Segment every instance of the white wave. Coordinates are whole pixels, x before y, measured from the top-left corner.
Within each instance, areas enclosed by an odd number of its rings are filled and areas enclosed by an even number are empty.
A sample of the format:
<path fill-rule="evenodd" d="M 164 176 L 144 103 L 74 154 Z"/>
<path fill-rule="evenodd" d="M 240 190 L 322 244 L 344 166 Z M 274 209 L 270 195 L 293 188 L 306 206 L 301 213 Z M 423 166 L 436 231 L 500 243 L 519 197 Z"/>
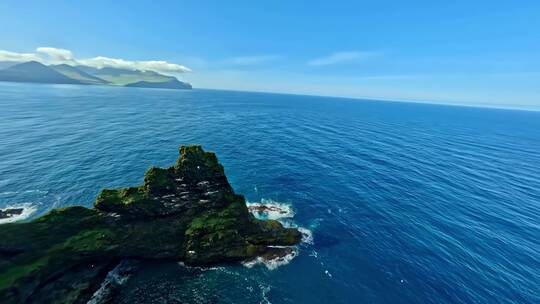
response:
<path fill-rule="evenodd" d="M 5 192 L 0 192 L 0 195 L 11 195 L 16 194 L 19 192 L 11 191 L 7 191 Z"/>
<path fill-rule="evenodd" d="M 27 191 L 23 191 L 23 193 L 32 193 L 47 194 L 48 192 L 49 191 L 39 190 L 25 190 Z"/>
<path fill-rule="evenodd" d="M 304 227 L 300 227 L 291 220 L 295 214 L 293 209 L 291 205 L 284 203 L 277 202 L 270 199 L 262 199 L 260 203 L 252 202 L 247 202 L 246 204 L 251 213 L 257 218 L 264 220 L 269 219 L 278 220 L 282 223 L 284 227 L 291 228 L 297 228 L 302 234 L 302 242 L 312 245 L 313 243 L 313 235 L 312 231 Z M 318 221 L 313 225 L 318 226 Z"/>
<path fill-rule="evenodd" d="M 259 202 L 246 202 L 247 206 L 251 213 L 257 218 L 263 220 L 269 220 L 267 219 L 278 220 L 284 227 L 291 228 L 296 228 L 302 233 L 302 243 L 313 245 L 313 235 L 312 231 L 306 228 L 298 226 L 293 220 L 295 214 L 293 209 L 290 204 L 278 202 L 268 199 L 263 199 Z M 291 247 L 275 246 L 270 246 L 268 247 L 285 248 L 292 248 L 291 252 L 283 256 L 279 256 L 274 258 L 262 257 L 258 257 L 252 260 L 242 262 L 242 264 L 246 267 L 250 268 L 261 263 L 269 270 L 273 270 L 279 267 L 290 263 L 299 253 L 299 248 L 295 246 Z"/>
<path fill-rule="evenodd" d="M 37 208 L 31 203 L 23 203 L 19 204 L 16 204 L 8 206 L 1 210 L 11 209 L 22 208 L 23 210 L 21 214 L 10 217 L 4 219 L 0 219 L 0 224 L 10 223 L 27 219 L 28 218 L 37 211 Z"/>
<path fill-rule="evenodd" d="M 27 194 L 31 193 L 46 194 L 48 193 L 48 191 L 42 190 L 26 190 L 24 191 L 12 191 L 0 192 L 0 195 L 8 195 L 23 194 L 23 193 Z"/>
<path fill-rule="evenodd" d="M 301 227 L 291 221 L 280 221 L 285 228 L 295 228 L 299 230 L 302 235 L 302 237 L 301 242 L 306 244 L 313 245 L 314 243 L 313 233 L 311 230 L 304 227 Z"/>
<path fill-rule="evenodd" d="M 263 257 L 258 257 L 252 260 L 242 262 L 242 265 L 248 268 L 251 268 L 256 265 L 263 264 L 268 270 L 273 270 L 281 266 L 289 264 L 298 254 L 298 249 L 295 247 L 291 247 L 293 250 L 289 253 L 283 256 L 281 256 L 271 259 L 267 259 Z"/>
<path fill-rule="evenodd" d="M 249 202 L 246 204 L 251 213 L 258 219 L 271 219 L 276 220 L 286 218 L 292 218 L 295 214 L 293 210 L 291 205 L 284 203 L 277 202 L 270 199 L 261 199 L 261 202 Z"/>
<path fill-rule="evenodd" d="M 193 269 L 201 271 L 218 270 L 224 270 L 225 268 L 226 267 L 218 266 L 211 267 L 193 266 L 189 266 L 187 265 L 183 262 L 178 262 L 177 264 L 187 269 Z"/>
<path fill-rule="evenodd" d="M 113 269 L 107 274 L 99 289 L 95 292 L 87 303 L 88 304 L 96 304 L 109 303 L 111 295 L 118 286 L 124 285 L 131 277 L 138 264 L 127 260 L 123 260 Z"/>
<path fill-rule="evenodd" d="M 312 231 L 306 228 L 301 227 L 297 227 L 297 229 L 301 232 L 302 236 L 302 242 L 307 244 L 312 245 L 314 244 L 314 240 Z"/>
<path fill-rule="evenodd" d="M 263 304 L 262 303 L 268 304 L 272 304 L 269 300 L 267 296 L 268 292 L 272 289 L 271 288 L 270 286 L 265 286 L 261 284 L 259 284 L 259 287 L 261 291 L 261 296 L 263 300 L 259 303 Z"/>

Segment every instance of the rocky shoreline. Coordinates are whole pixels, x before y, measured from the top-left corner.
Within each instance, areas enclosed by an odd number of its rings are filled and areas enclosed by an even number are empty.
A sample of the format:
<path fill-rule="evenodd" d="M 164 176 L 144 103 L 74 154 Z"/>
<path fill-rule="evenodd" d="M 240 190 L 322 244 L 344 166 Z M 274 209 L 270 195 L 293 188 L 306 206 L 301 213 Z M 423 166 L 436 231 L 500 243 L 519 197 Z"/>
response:
<path fill-rule="evenodd" d="M 169 168 L 151 168 L 145 173 L 144 184 L 140 186 L 102 191 L 98 196 L 92 209 L 81 207 L 71 207 L 53 210 L 47 214 L 30 222 L 3 224 L 0 230 L 0 303 L 46 303 L 51 302 L 86 303 L 100 287 L 107 274 L 123 260 L 165 259 L 183 262 L 187 265 L 208 265 L 241 261 L 267 256 L 275 257 L 290 251 L 287 247 L 301 242 L 301 234 L 296 228 L 286 228 L 274 220 L 263 221 L 255 218 L 249 211 L 243 196 L 234 193 L 214 153 L 206 152 L 199 146 L 182 146 L 176 164 Z"/>

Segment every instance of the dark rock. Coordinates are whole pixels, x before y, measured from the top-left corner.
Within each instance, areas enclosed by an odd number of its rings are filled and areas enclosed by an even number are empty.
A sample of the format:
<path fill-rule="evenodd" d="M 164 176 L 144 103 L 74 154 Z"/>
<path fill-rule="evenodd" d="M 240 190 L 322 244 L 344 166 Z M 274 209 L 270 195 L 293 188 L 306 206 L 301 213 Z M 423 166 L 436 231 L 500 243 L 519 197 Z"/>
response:
<path fill-rule="evenodd" d="M 106 276 L 117 263 L 117 261 L 107 261 L 103 262 L 97 260 L 87 263 L 79 264 L 65 271 L 58 272 L 58 275 L 38 286 L 27 300 L 28 303 L 55 303 L 59 302 L 66 303 L 86 303 L 92 298 L 92 291 L 98 288 L 101 281 L 105 280 Z"/>
<path fill-rule="evenodd" d="M 53 301 L 76 302 L 85 300 L 98 288 L 103 277 L 102 271 L 95 270 L 90 266 L 108 268 L 110 264 L 122 259 L 165 259 L 182 261 L 188 265 L 205 265 L 245 260 L 274 251 L 273 246 L 288 246 L 300 243 L 301 235 L 297 229 L 284 227 L 275 220 L 263 221 L 255 219 L 246 206 L 244 197 L 234 193 L 214 153 L 206 152 L 199 146 L 180 147 L 180 156 L 175 165 L 169 168 L 150 168 L 145 174 L 143 185 L 120 189 L 106 189 L 99 194 L 92 209 L 81 207 L 72 207 L 53 210 L 47 214 L 30 222 L 3 224 L 0 230 L 0 250 L 10 257 L 0 261 L 0 303 L 43 302 Z M 77 272 L 85 273 L 83 281 L 79 283 L 70 273 Z"/>
<path fill-rule="evenodd" d="M 9 209 L 0 210 L 0 219 L 10 218 L 11 217 L 22 214 L 24 210 L 23 208 L 7 208 Z"/>
<path fill-rule="evenodd" d="M 287 256 L 293 254 L 294 250 L 293 248 L 289 247 L 271 247 L 271 248 L 261 255 L 261 257 L 265 260 L 269 261 L 279 259 L 285 258 Z"/>
<path fill-rule="evenodd" d="M 95 292 L 89 300 L 84 303 L 90 304 L 117 303 L 119 299 L 118 298 L 118 294 L 121 286 L 125 284 L 130 277 L 137 271 L 140 265 L 140 262 L 136 260 L 123 260 L 113 269 L 109 272 L 101 284 L 100 288 Z"/>

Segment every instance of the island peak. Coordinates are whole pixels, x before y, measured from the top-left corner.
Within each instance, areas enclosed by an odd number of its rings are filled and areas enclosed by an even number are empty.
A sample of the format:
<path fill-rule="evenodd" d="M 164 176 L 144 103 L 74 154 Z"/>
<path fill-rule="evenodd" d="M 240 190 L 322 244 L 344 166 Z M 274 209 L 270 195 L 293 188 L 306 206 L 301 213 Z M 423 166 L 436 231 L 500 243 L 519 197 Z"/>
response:
<path fill-rule="evenodd" d="M 47 298 L 50 290 L 54 289 L 56 293 L 69 292 L 79 299 L 87 299 L 98 281 L 103 279 L 104 271 L 124 259 L 170 259 L 184 262 L 188 265 L 204 265 L 239 261 L 275 253 L 275 246 L 291 246 L 300 242 L 301 234 L 297 229 L 284 227 L 275 220 L 262 221 L 257 219 L 248 211 L 244 197 L 235 193 L 225 176 L 224 169 L 214 153 L 204 151 L 200 145 L 179 147 L 180 155 L 175 165 L 168 168 L 151 168 L 146 171 L 143 185 L 118 189 L 105 189 L 98 195 L 93 208 L 75 207 L 56 209 L 41 217 L 26 223 L 3 224 L 0 233 L 0 299 L 4 302 L 35 302 L 42 297 Z M 71 268 L 83 272 L 78 278 L 84 282 L 75 282 L 67 287 L 60 283 L 69 278 Z"/>

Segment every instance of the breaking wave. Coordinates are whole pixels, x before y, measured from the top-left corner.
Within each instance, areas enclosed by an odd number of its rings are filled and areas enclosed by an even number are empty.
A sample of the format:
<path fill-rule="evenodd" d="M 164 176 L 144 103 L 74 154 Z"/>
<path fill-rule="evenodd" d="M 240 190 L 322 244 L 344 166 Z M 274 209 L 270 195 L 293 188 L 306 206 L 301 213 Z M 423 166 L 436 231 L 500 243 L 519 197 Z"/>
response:
<path fill-rule="evenodd" d="M 289 263 L 299 254 L 298 248 L 294 247 L 288 254 L 269 259 L 262 257 L 258 257 L 252 260 L 241 262 L 246 267 L 251 268 L 256 265 L 260 264 L 265 265 L 267 269 L 272 270 Z"/>
<path fill-rule="evenodd" d="M 124 285 L 131 277 L 137 269 L 139 265 L 139 262 L 130 260 L 123 260 L 113 269 L 108 273 L 101 285 L 99 289 L 95 292 L 87 303 L 88 304 L 99 304 L 110 303 L 114 294 L 120 286 Z"/>
<path fill-rule="evenodd" d="M 185 262 L 180 261 L 182 262 L 177 262 L 178 265 L 187 269 L 196 270 L 203 272 L 206 271 L 220 270 L 224 270 L 225 268 L 226 267 L 220 266 L 213 266 L 209 267 L 199 266 L 190 266 L 185 264 Z"/>
<path fill-rule="evenodd" d="M 293 218 L 295 214 L 292 208 L 289 204 L 277 202 L 270 199 L 261 199 L 261 202 L 249 202 L 246 204 L 251 213 L 257 218 L 264 220 L 270 219 L 277 220 L 288 218 Z"/>
<path fill-rule="evenodd" d="M 23 209 L 22 213 L 17 215 L 14 215 L 10 217 L 2 219 L 0 219 L 0 224 L 10 223 L 19 221 L 27 219 L 37 211 L 37 207 L 31 203 L 20 203 L 22 204 L 17 204 L 6 206 L 7 207 L 0 209 L 2 210 L 13 209 Z"/>
<path fill-rule="evenodd" d="M 247 206 L 249 210 L 257 219 L 266 220 L 270 219 L 279 221 L 285 227 L 296 228 L 302 233 L 302 243 L 304 244 L 313 245 L 313 235 L 312 231 L 306 228 L 298 226 L 293 219 L 295 212 L 290 204 L 279 202 L 269 199 L 261 199 L 261 202 L 247 202 Z M 273 270 L 289 263 L 299 254 L 299 246 L 292 246 L 283 248 L 291 248 L 286 254 L 269 257 L 260 256 L 252 260 L 242 262 L 245 267 L 251 268 L 256 265 L 263 264 L 268 270 Z"/>
<path fill-rule="evenodd" d="M 314 243 L 313 232 L 310 230 L 306 228 L 301 227 L 297 227 L 297 229 L 301 232 L 302 236 L 302 243 L 307 243 L 305 244 L 313 245 Z"/>

